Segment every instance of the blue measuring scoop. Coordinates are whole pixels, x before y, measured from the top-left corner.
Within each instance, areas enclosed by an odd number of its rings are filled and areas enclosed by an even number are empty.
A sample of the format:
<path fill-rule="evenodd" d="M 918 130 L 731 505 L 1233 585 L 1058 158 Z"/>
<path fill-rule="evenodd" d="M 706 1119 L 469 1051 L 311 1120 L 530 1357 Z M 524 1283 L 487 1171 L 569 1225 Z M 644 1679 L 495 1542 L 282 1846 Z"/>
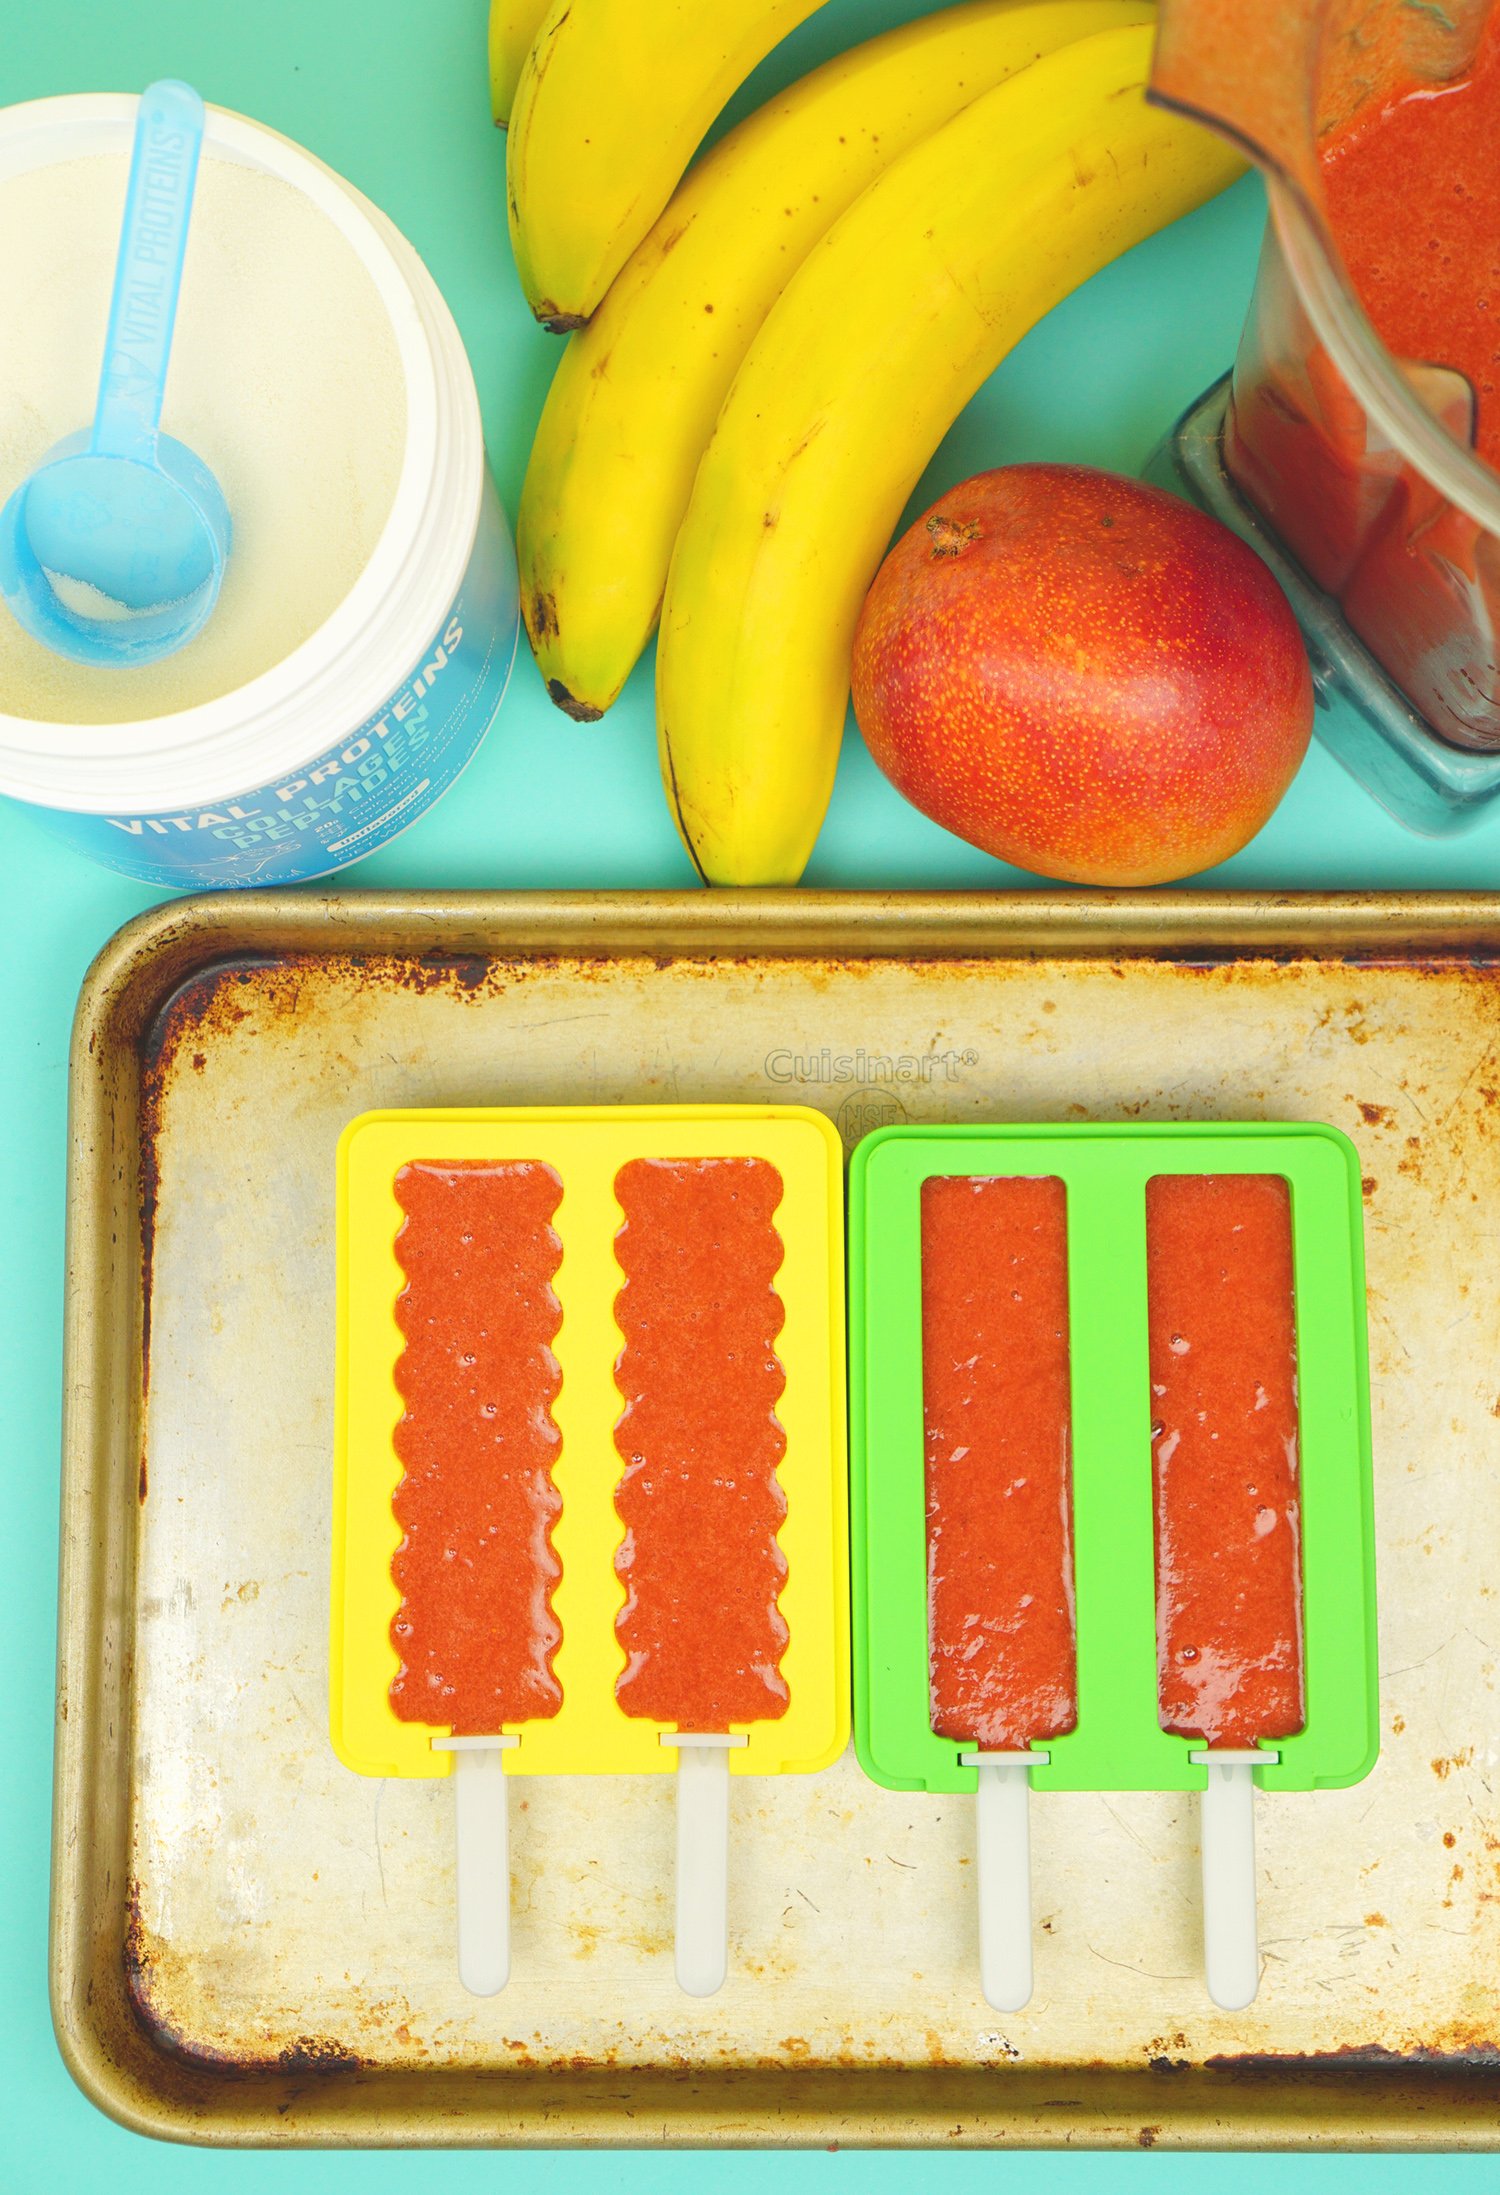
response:
<path fill-rule="evenodd" d="M 215 476 L 188 447 L 160 431 L 160 419 L 204 125 L 203 100 L 185 83 L 164 79 L 149 86 L 140 100 L 94 423 L 57 444 L 0 509 L 0 592 L 17 620 L 54 651 L 78 661 L 111 666 L 147 663 L 179 649 L 203 627 L 217 600 L 231 537 L 230 513 Z"/>

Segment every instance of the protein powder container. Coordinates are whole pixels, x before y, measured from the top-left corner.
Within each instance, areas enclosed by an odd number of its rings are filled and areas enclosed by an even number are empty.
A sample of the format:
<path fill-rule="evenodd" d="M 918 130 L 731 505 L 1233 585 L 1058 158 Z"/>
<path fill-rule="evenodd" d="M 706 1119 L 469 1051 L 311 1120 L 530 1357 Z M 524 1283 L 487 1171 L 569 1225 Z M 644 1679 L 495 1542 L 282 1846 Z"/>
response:
<path fill-rule="evenodd" d="M 388 842 L 443 795 L 475 751 L 500 705 L 517 648 L 518 608 L 514 548 L 485 464 L 475 381 L 453 319 L 417 254 L 381 213 L 303 149 L 245 118 L 209 108 L 162 423 L 209 464 L 228 497 L 235 537 L 218 604 L 206 628 L 172 657 L 126 668 L 68 661 L 25 633 L 0 603 L 0 791 L 28 804 L 49 830 L 108 865 L 152 884 L 200 887 L 293 882 L 331 872 Z M 133 97 L 88 95 L 0 109 L 0 501 L 57 441 L 92 417 L 137 105 Z"/>

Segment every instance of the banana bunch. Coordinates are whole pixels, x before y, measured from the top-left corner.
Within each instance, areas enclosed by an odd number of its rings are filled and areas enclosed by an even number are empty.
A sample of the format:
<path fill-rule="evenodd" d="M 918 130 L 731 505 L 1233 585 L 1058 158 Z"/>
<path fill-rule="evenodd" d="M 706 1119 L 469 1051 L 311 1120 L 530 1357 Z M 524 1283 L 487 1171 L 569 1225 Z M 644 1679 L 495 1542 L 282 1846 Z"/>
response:
<path fill-rule="evenodd" d="M 664 785 L 685 845 L 709 883 L 795 883 L 823 822 L 846 714 L 850 650 L 858 610 L 905 503 L 953 417 L 1030 326 L 1093 271 L 1230 183 L 1244 165 L 1217 137 L 1145 103 L 1154 11 L 1142 0 L 969 0 L 869 41 L 815 71 L 733 130 L 672 189 L 714 112 L 772 43 L 813 9 L 795 0 L 493 0 L 491 56 L 497 118 L 529 24 L 507 145 L 512 227 L 523 285 L 547 325 L 572 328 L 535 440 L 517 528 L 526 626 L 553 700 L 575 718 L 594 719 L 614 700 L 659 619 L 657 711 Z"/>

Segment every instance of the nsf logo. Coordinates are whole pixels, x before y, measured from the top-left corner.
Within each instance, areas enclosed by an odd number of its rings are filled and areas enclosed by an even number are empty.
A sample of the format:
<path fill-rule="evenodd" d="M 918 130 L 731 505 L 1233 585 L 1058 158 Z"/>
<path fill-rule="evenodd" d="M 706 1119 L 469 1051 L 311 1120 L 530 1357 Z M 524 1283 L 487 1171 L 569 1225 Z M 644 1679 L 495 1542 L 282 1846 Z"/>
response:
<path fill-rule="evenodd" d="M 836 1124 L 846 1147 L 851 1150 L 865 1136 L 878 1129 L 906 1121 L 909 1117 L 907 1110 L 890 1089 L 878 1087 L 864 1087 L 852 1091 L 843 1099 L 836 1116 Z"/>

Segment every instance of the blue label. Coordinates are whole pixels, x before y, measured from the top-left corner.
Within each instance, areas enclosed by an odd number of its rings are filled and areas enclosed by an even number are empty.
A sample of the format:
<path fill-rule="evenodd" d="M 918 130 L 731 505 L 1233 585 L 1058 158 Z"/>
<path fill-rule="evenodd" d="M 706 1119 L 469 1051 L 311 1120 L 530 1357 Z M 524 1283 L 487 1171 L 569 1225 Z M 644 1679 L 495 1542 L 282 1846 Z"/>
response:
<path fill-rule="evenodd" d="M 97 816 L 32 805 L 28 811 L 55 835 L 109 867 L 151 884 L 186 888 L 296 883 L 335 871 L 388 843 L 441 797 L 472 757 L 499 708 L 514 658 L 518 629 L 518 593 L 514 552 L 497 496 L 487 474 L 474 552 L 450 610 L 410 675 L 373 716 L 306 764 L 270 784 L 195 810 Z"/>

